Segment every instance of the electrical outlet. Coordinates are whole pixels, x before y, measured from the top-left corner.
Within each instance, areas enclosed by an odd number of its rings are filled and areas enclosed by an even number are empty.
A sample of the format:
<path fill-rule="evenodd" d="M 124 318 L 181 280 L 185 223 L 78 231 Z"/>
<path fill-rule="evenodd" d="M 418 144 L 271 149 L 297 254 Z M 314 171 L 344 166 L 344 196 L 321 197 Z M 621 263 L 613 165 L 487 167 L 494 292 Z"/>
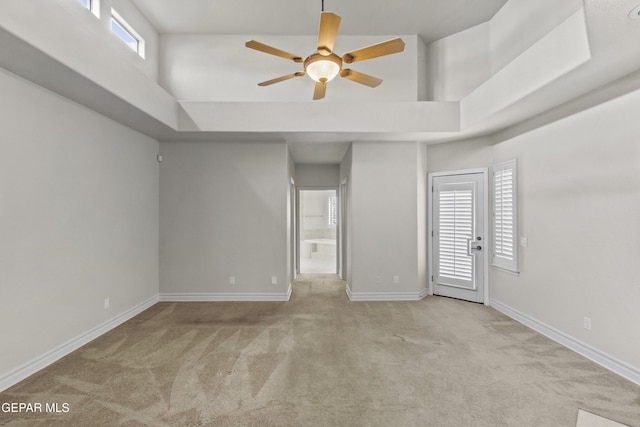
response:
<path fill-rule="evenodd" d="M 528 238 L 526 237 L 521 237 L 520 239 L 520 243 L 522 247 L 527 247 L 528 245 Z"/>
<path fill-rule="evenodd" d="M 235 276 L 230 276 L 229 281 L 229 285 L 235 285 Z"/>
<path fill-rule="evenodd" d="M 107 309 L 110 307 L 110 298 L 106 298 L 104 301 L 104 308 Z"/>
<path fill-rule="evenodd" d="M 589 331 L 591 331 L 592 323 L 591 318 L 585 316 L 584 319 L 584 328 Z"/>
<path fill-rule="evenodd" d="M 276 276 L 272 276 L 271 279 L 271 284 L 273 285 L 277 285 L 277 278 Z"/>
<path fill-rule="evenodd" d="M 376 284 L 381 284 L 383 283 L 382 276 L 376 276 Z"/>
<path fill-rule="evenodd" d="M 399 276 L 394 276 L 393 280 L 394 282 L 394 284 L 398 284 L 400 283 L 400 279 Z"/>

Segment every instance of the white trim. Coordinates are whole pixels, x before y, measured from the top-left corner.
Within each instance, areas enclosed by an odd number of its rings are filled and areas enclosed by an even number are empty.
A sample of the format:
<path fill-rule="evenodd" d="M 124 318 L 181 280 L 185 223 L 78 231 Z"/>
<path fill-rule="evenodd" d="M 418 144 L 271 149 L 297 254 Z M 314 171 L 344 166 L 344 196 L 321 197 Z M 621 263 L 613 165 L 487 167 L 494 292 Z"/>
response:
<path fill-rule="evenodd" d="M 350 288 L 349 283 L 346 286 L 346 292 L 350 301 L 419 301 L 428 295 L 428 289 L 424 289 L 420 292 L 417 293 L 407 292 L 389 293 L 391 292 L 369 293 L 353 293 Z"/>
<path fill-rule="evenodd" d="M 484 226 L 485 247 L 493 247 L 489 245 L 491 239 L 489 237 L 490 232 L 489 223 L 489 168 L 474 168 L 471 169 L 429 173 L 428 176 L 427 196 L 428 204 L 427 214 L 428 218 L 427 239 L 428 259 L 428 273 L 429 271 L 427 294 L 433 296 L 433 287 L 432 272 L 434 271 L 433 264 L 433 211 L 433 177 L 483 173 L 483 181 L 485 189 L 483 200 L 485 206 L 483 228 Z M 484 288 L 483 297 L 484 305 L 490 306 L 489 255 L 484 255 Z"/>
<path fill-rule="evenodd" d="M 100 16 L 100 0 L 90 0 L 90 7 L 89 9 L 99 20 Z"/>
<path fill-rule="evenodd" d="M 159 294 L 160 302 L 214 302 L 261 301 L 269 302 L 284 301 L 289 301 L 292 291 L 291 285 L 286 293 L 169 293 Z"/>
<path fill-rule="evenodd" d="M 498 301 L 492 299 L 490 306 L 515 320 L 581 355 L 607 369 L 628 380 L 640 385 L 640 369 L 618 359 L 595 348 L 567 334 L 560 331 Z"/>
<path fill-rule="evenodd" d="M 154 296 L 128 310 L 57 347 L 13 370 L 1 376 L 0 377 L 0 392 L 5 390 L 39 371 L 95 339 L 106 333 L 139 314 L 156 304 L 159 300 L 157 295 Z"/>

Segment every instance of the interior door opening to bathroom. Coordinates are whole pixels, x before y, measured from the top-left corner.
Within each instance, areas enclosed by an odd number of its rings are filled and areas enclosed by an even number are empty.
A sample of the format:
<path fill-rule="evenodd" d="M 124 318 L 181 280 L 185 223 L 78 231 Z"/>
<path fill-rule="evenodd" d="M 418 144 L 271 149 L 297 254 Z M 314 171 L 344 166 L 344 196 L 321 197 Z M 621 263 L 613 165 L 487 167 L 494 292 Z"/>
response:
<path fill-rule="evenodd" d="M 298 200 L 299 219 L 298 224 L 299 272 L 303 274 L 307 273 L 325 273 L 336 274 L 338 270 L 337 263 L 338 202 L 335 189 L 300 189 Z"/>

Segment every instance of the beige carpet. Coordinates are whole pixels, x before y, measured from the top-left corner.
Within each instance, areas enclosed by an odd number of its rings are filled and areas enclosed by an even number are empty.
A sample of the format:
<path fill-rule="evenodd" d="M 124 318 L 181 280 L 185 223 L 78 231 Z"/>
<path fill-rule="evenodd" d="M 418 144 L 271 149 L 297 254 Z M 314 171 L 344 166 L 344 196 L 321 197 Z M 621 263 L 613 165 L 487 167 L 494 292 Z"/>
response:
<path fill-rule="evenodd" d="M 432 296 L 418 302 L 348 302 L 343 283 L 332 276 L 301 276 L 294 285 L 291 301 L 278 303 L 159 303 L 145 312 L 0 395 L 0 403 L 19 402 L 68 404 L 68 412 L 0 413 L 0 424 L 23 426 L 289 426 L 575 426 L 579 408 L 630 426 L 640 426 L 640 388 L 485 306 Z"/>

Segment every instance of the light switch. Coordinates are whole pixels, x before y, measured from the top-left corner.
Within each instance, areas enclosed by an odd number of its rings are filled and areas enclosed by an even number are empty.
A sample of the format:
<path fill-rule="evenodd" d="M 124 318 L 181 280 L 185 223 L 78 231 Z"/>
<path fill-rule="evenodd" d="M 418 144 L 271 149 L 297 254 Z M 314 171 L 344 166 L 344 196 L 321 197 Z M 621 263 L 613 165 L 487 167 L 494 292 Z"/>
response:
<path fill-rule="evenodd" d="M 528 238 L 526 237 L 521 237 L 520 239 L 520 243 L 522 247 L 527 247 L 528 245 Z"/>

